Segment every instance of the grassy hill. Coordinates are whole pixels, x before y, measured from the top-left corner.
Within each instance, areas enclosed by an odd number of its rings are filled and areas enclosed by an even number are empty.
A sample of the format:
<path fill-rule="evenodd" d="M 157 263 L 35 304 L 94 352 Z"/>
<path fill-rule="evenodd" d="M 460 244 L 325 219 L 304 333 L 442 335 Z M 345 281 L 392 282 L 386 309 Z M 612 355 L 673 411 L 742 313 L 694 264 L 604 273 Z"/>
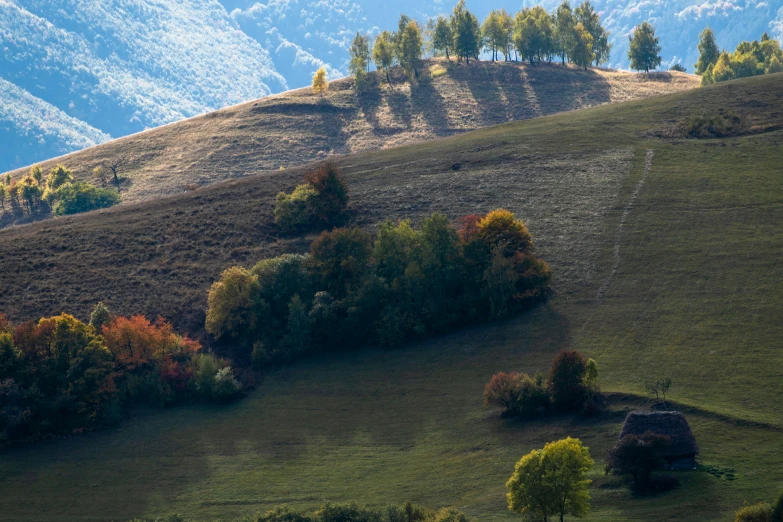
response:
<path fill-rule="evenodd" d="M 521 64 L 476 62 L 468 66 L 443 63 L 446 74 L 431 79 L 425 71 L 421 83 L 412 89 L 398 69 L 393 71 L 393 88 L 376 84 L 357 97 L 350 79 L 332 82 L 328 93 L 322 100 L 308 88 L 292 91 L 225 109 L 120 139 L 43 163 L 45 171 L 60 162 L 73 169 L 78 179 L 91 179 L 94 166 L 119 157 L 128 158 L 128 164 L 118 174 L 127 178 L 122 188 L 124 202 L 134 202 L 179 193 L 216 182 L 308 163 L 326 156 L 386 148 L 464 132 L 496 124 L 598 105 L 698 87 L 698 77 L 680 73 L 655 73 L 650 76 L 596 69 L 587 71 L 550 65 L 531 67 Z M 27 173 L 27 168 L 12 172 L 15 177 Z"/>
<path fill-rule="evenodd" d="M 742 502 L 773 498 L 783 489 L 783 415 L 777 405 L 783 389 L 783 323 L 782 219 L 783 75 L 769 75 L 682 93 L 507 124 L 436 141 L 338 158 L 352 187 L 352 206 L 358 222 L 370 228 L 386 217 L 418 219 L 436 210 L 453 217 L 504 206 L 527 221 L 541 256 L 553 266 L 555 297 L 546 305 L 519 319 L 473 328 L 392 351 L 374 350 L 312 360 L 267 373 L 258 390 L 236 405 L 221 408 L 191 407 L 139 415 L 116 430 L 9 451 L 0 456 L 1 520 L 106 520 L 176 511 L 201 519 L 237 516 L 284 503 L 308 508 L 327 500 L 380 504 L 411 499 L 430 506 L 453 505 L 480 519 L 516 520 L 505 509 L 504 484 L 521 454 L 565 435 L 581 437 L 596 459 L 590 520 L 726 520 Z M 67 310 L 85 316 L 99 298 L 121 313 L 165 314 L 183 329 L 199 325 L 209 283 L 230 263 L 250 264 L 269 254 L 306 248 L 307 239 L 279 238 L 270 218 L 274 193 L 298 183 L 304 168 L 218 184 L 178 196 L 1 231 L 0 308 L 17 320 Z M 645 405 L 641 395 L 644 380 L 665 372 L 675 379 L 670 395 L 688 417 L 701 450 L 700 461 L 712 470 L 682 473 L 680 489 L 654 498 L 635 498 L 616 478 L 602 476 L 603 453 L 616 439 L 626 411 Z M 599 362 L 604 390 L 611 392 L 611 411 L 596 418 L 558 417 L 527 423 L 504 420 L 481 406 L 482 386 L 496 370 L 543 370 L 557 350 L 577 347 Z M 694 117 L 719 122 L 736 118 L 740 121 L 724 137 L 691 138 Z"/>

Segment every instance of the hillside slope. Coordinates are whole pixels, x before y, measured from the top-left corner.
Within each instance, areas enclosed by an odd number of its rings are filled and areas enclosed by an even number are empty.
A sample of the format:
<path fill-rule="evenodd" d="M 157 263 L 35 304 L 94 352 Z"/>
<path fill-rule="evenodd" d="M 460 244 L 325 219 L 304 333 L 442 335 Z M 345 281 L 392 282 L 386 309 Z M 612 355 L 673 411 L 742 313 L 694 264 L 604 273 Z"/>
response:
<path fill-rule="evenodd" d="M 123 188 L 123 201 L 133 202 L 174 194 L 215 182 L 307 163 L 326 156 L 386 148 L 464 132 L 504 122 L 693 88 L 698 85 L 698 78 L 680 73 L 659 73 L 650 76 L 600 70 L 583 71 L 551 65 L 534 67 L 516 64 L 495 64 L 480 62 L 468 66 L 450 66 L 448 74 L 428 80 L 413 88 L 395 71 L 393 88 L 376 85 L 357 97 L 350 80 L 333 81 L 327 94 L 322 100 L 309 89 L 293 91 L 229 108 L 117 140 L 43 163 L 45 170 L 60 162 L 75 170 L 76 177 L 89 178 L 95 166 L 119 156 L 125 156 L 131 161 L 121 174 L 129 179 Z M 27 170 L 22 169 L 13 173 L 17 177 Z"/>
<path fill-rule="evenodd" d="M 352 187 L 352 206 L 357 222 L 369 228 L 386 218 L 419 218 L 437 210 L 454 217 L 505 206 L 527 221 L 541 256 L 553 266 L 555 295 L 546 306 L 517 319 L 465 330 L 392 351 L 373 350 L 306 361 L 269 372 L 250 398 L 227 408 L 192 407 L 139 416 L 115 430 L 8 452 L 0 460 L 1 520 L 120 520 L 175 511 L 200 519 L 237 517 L 285 503 L 308 508 L 327 500 L 379 504 L 411 500 L 432 506 L 453 505 L 480 519 L 517 520 L 506 511 L 503 485 L 521 454 L 565 435 L 582 438 L 596 459 L 590 521 L 727 520 L 742 502 L 774 499 L 783 484 L 783 416 L 780 412 L 783 316 L 783 230 L 783 191 L 780 152 L 783 142 L 783 74 L 731 82 L 679 94 L 502 125 L 442 140 L 338 158 Z M 18 320 L 66 310 L 84 317 L 99 298 L 119 313 L 164 314 L 183 329 L 199 325 L 209 284 L 228 264 L 250 264 L 272 253 L 305 250 L 308 239 L 279 238 L 271 220 L 273 194 L 300 181 L 303 167 L 219 184 L 187 194 L 1 231 L 0 308 Z M 702 470 L 678 474 L 683 486 L 674 492 L 641 499 L 602 472 L 604 451 L 616 440 L 625 412 L 645 403 L 626 394 L 641 394 L 646 379 L 667 373 L 675 379 L 670 396 L 688 416 L 701 451 Z M 537 371 L 563 348 L 577 348 L 598 360 L 603 390 L 614 393 L 609 412 L 594 418 L 554 417 L 527 423 L 503 420 L 480 404 L 483 385 L 497 370 Z M 692 117 L 718 118 L 737 116 L 740 124 L 722 138 L 693 139 L 686 130 Z"/>

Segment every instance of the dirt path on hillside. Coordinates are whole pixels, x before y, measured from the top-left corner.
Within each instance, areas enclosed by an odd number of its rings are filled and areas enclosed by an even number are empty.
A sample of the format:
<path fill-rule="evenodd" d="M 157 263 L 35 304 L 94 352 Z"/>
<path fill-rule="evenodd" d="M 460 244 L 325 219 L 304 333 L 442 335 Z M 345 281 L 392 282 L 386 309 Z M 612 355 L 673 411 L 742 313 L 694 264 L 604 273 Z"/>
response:
<path fill-rule="evenodd" d="M 639 193 L 643 187 L 652 167 L 652 163 L 654 156 L 654 150 L 648 149 L 646 153 L 646 157 L 644 171 L 642 177 L 636 186 L 624 209 L 619 223 L 617 229 L 613 246 L 613 250 L 614 264 L 606 280 L 599 289 L 596 298 L 597 304 L 602 301 L 618 270 L 622 260 L 621 258 L 620 245 L 626 221 L 634 207 L 637 198 Z"/>

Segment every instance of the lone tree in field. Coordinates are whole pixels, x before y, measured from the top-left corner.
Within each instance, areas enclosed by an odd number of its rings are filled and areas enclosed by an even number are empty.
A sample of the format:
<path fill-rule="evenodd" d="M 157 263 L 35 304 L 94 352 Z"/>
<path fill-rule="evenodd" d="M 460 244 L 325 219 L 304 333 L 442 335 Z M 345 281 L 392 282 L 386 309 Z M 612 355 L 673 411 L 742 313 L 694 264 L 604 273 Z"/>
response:
<path fill-rule="evenodd" d="M 532 520 L 549 521 L 550 517 L 558 516 L 560 521 L 564 521 L 566 515 L 581 517 L 589 512 L 589 500 L 588 487 L 591 481 L 586 478 L 586 474 L 594 464 L 587 448 L 583 446 L 580 440 L 569 437 L 563 440 L 548 443 L 542 450 L 535 450 L 526 455 L 516 464 L 514 473 L 506 484 L 508 490 L 507 497 L 509 510 L 523 514 Z"/>
<path fill-rule="evenodd" d="M 118 193 L 120 190 L 120 180 L 118 174 L 118 172 L 129 164 L 130 160 L 129 156 L 123 155 L 119 155 L 110 160 L 105 161 L 103 167 L 111 171 L 112 172 L 113 182 L 115 183 Z"/>
<path fill-rule="evenodd" d="M 373 59 L 377 68 L 384 71 L 388 83 L 391 87 L 391 81 L 389 73 L 389 70 L 394 63 L 395 57 L 395 47 L 392 36 L 388 31 L 384 31 L 377 36 L 373 49 Z"/>
<path fill-rule="evenodd" d="M 325 68 L 321 66 L 317 71 L 313 78 L 312 87 L 314 93 L 322 97 L 323 97 L 328 89 L 328 85 L 327 74 Z"/>
<path fill-rule="evenodd" d="M 695 66 L 695 73 L 698 75 L 702 75 L 708 70 L 710 66 L 714 66 L 717 62 L 720 55 L 720 51 L 716 43 L 714 32 L 708 27 L 703 30 L 699 38 L 698 49 L 700 53 L 699 58 Z"/>
<path fill-rule="evenodd" d="M 652 25 L 647 22 L 643 22 L 640 26 L 637 27 L 630 39 L 630 46 L 628 54 L 630 61 L 631 68 L 639 71 L 643 70 L 648 73 L 652 69 L 657 68 L 662 62 L 662 57 L 660 56 L 661 48 L 659 44 L 659 39 L 655 35 L 655 31 Z"/>

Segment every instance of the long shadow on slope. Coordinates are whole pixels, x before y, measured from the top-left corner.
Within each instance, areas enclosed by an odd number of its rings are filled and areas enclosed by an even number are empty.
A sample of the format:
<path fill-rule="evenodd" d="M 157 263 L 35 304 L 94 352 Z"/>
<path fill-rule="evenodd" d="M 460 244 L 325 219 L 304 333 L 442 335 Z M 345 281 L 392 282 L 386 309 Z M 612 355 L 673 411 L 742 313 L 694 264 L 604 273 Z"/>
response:
<path fill-rule="evenodd" d="M 586 71 L 573 68 L 564 69 L 561 64 L 537 64 L 535 74 L 528 74 L 528 80 L 529 91 L 540 107 L 540 115 L 548 115 L 611 102 L 611 88 L 609 82 L 602 76 L 595 71 L 590 69 Z"/>
<path fill-rule="evenodd" d="M 454 134 L 449 119 L 445 103 L 441 95 L 434 87 L 431 79 L 422 77 L 418 85 L 412 86 L 411 91 L 411 96 L 412 108 L 426 121 L 430 128 L 432 133 L 438 136 L 448 136 Z"/>

